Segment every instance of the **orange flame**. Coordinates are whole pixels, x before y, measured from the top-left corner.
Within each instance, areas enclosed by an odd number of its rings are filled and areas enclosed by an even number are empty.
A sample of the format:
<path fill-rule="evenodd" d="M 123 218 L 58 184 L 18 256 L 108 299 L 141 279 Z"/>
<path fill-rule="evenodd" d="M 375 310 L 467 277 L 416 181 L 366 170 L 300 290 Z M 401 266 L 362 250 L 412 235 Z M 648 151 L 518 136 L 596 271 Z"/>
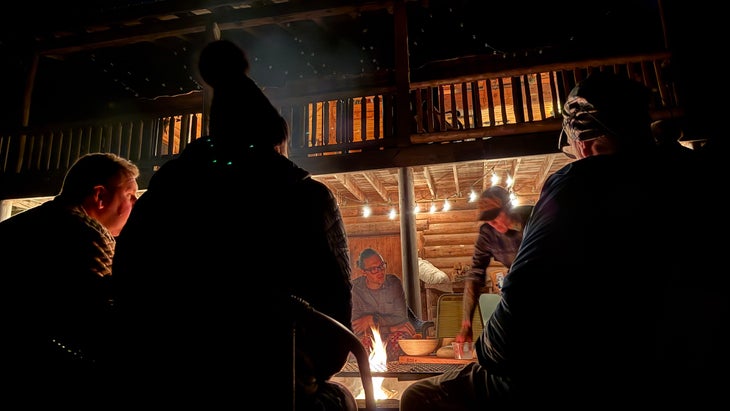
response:
<path fill-rule="evenodd" d="M 373 327 L 371 339 L 372 341 L 372 347 L 369 358 L 370 367 L 372 372 L 379 371 L 383 372 L 387 370 L 387 354 L 386 345 L 382 340 L 381 336 L 378 329 Z M 385 377 L 372 377 L 374 392 L 376 399 L 389 399 L 393 394 L 381 386 Z M 355 397 L 359 399 L 364 399 L 364 391 L 362 391 Z"/>

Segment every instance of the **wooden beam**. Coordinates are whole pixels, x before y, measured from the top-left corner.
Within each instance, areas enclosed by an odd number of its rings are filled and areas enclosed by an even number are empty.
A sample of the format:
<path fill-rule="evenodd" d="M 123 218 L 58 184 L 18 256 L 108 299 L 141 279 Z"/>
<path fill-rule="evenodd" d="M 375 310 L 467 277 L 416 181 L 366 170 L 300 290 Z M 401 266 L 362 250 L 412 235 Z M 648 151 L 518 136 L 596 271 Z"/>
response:
<path fill-rule="evenodd" d="M 521 165 L 522 158 L 516 158 L 511 161 L 511 165 L 508 174 L 508 176 L 512 178 L 513 180 L 512 184 L 513 186 L 516 181 L 516 177 L 519 170 L 519 166 Z"/>
<path fill-rule="evenodd" d="M 455 187 L 455 191 L 457 195 L 461 196 L 461 190 L 459 181 L 458 170 L 458 169 L 455 163 L 453 166 L 452 164 L 452 170 Z"/>
<path fill-rule="evenodd" d="M 121 46 L 172 37 L 179 37 L 191 34 L 204 32 L 211 23 L 216 22 L 222 31 L 236 29 L 244 29 L 273 24 L 281 25 L 290 22 L 316 19 L 331 16 L 383 9 L 391 9 L 393 1 L 372 1 L 357 5 L 339 5 L 337 0 L 321 0 L 315 3 L 305 2 L 283 3 L 265 7 L 233 9 L 228 9 L 223 13 L 195 15 L 174 20 L 162 21 L 134 26 L 117 27 L 98 32 L 67 36 L 43 42 L 38 45 L 41 55 L 63 55 L 86 50 L 92 50 L 107 47 Z M 170 14 L 158 10 L 156 14 Z M 176 14 L 182 14 L 179 9 Z M 104 23 L 94 23 L 99 25 Z"/>
<path fill-rule="evenodd" d="M 423 170 L 423 174 L 430 192 L 432 199 L 436 199 L 438 195 L 435 182 L 434 183 L 433 177 L 430 172 L 428 167 L 426 166 Z"/>
<path fill-rule="evenodd" d="M 363 176 L 373 187 L 380 196 L 384 202 L 390 202 L 390 198 L 389 198 L 387 190 L 379 179 L 372 173 L 364 172 Z"/>
<path fill-rule="evenodd" d="M 555 160 L 555 156 L 546 156 L 546 160 L 538 177 L 535 181 L 535 187 L 533 187 L 533 191 L 537 189 L 537 187 L 542 187 L 545 181 L 550 174 L 551 176 L 551 172 L 550 172 L 552 164 Z"/>
<path fill-rule="evenodd" d="M 358 201 L 365 202 L 367 197 L 363 191 L 358 187 L 355 181 L 351 177 L 346 174 L 336 174 L 335 177 L 347 190 L 354 195 Z"/>

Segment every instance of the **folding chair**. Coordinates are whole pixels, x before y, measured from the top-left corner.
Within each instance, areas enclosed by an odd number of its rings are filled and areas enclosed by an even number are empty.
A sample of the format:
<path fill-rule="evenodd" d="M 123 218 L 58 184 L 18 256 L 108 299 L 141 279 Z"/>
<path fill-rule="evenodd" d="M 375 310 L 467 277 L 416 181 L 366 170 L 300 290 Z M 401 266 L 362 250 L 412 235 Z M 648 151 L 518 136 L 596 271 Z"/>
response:
<path fill-rule="evenodd" d="M 292 304 L 294 305 L 295 321 L 305 326 L 309 324 L 315 325 L 319 328 L 338 337 L 347 344 L 348 349 L 352 352 L 356 359 L 365 395 L 365 411 L 376 411 L 376 403 L 368 350 L 364 347 L 359 339 L 354 333 L 341 323 L 335 319 L 314 309 L 304 300 L 295 296 L 291 296 Z M 292 380 L 292 388 L 294 384 Z M 292 376 L 294 379 L 294 372 Z"/>
<path fill-rule="evenodd" d="M 479 296 L 479 306 L 484 326 L 487 322 L 499 303 L 501 299 L 501 294 L 484 293 Z"/>
<path fill-rule="evenodd" d="M 436 335 L 437 338 L 450 337 L 455 337 L 459 332 L 461 328 L 463 305 L 463 293 L 447 293 L 440 296 L 437 302 Z M 482 315 L 478 306 L 476 307 L 472 320 L 472 329 L 475 338 L 481 334 L 483 327 Z"/>

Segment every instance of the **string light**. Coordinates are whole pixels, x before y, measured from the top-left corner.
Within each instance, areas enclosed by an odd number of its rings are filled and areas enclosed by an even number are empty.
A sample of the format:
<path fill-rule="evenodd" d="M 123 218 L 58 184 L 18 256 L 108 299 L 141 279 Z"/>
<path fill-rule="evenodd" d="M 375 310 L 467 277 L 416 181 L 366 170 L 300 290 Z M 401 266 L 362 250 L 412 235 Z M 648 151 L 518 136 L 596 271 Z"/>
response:
<path fill-rule="evenodd" d="M 389 217 L 389 219 L 393 220 L 397 217 L 397 213 L 395 207 L 391 208 L 388 215 Z"/>

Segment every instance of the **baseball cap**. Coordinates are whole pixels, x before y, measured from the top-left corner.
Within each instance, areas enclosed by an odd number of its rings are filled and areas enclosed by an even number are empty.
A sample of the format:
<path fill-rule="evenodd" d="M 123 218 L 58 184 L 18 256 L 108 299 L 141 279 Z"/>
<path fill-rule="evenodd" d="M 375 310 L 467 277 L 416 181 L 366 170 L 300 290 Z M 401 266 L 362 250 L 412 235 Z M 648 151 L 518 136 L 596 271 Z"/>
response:
<path fill-rule="evenodd" d="M 563 107 L 563 128 L 559 141 L 560 149 L 569 144 L 567 138 L 585 141 L 608 135 L 625 142 L 633 144 L 640 144 L 651 143 L 649 104 L 649 91 L 644 85 L 625 76 L 606 71 L 592 73 L 573 88 L 569 94 Z"/>

